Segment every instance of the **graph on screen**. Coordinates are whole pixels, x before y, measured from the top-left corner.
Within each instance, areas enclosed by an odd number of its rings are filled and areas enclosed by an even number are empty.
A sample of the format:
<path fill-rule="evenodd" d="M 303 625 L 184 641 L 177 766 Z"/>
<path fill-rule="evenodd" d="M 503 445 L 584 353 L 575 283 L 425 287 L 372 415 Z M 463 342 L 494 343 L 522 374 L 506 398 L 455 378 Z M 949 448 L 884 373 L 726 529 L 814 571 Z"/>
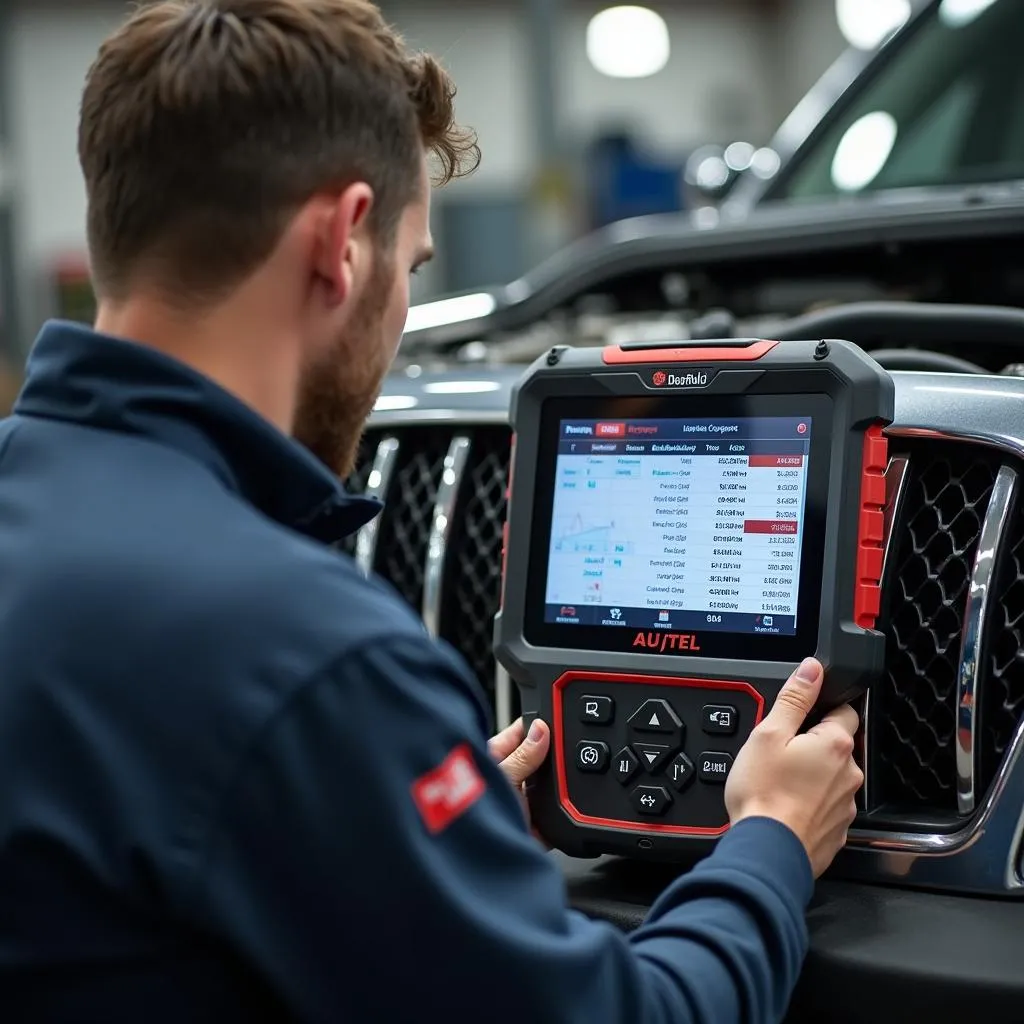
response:
<path fill-rule="evenodd" d="M 576 513 L 566 520 L 555 524 L 553 543 L 553 551 L 562 554 L 586 554 L 621 555 L 629 554 L 630 542 L 615 537 L 616 523 L 614 519 L 605 521 L 585 519 L 581 513 Z"/>

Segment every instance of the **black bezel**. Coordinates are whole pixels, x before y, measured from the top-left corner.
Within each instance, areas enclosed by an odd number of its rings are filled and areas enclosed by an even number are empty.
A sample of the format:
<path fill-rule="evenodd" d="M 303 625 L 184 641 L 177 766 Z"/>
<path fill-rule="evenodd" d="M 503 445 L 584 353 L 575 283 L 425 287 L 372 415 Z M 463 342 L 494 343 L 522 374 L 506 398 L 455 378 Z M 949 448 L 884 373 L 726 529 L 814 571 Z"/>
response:
<path fill-rule="evenodd" d="M 571 650 L 633 651 L 641 657 L 646 652 L 634 649 L 635 629 L 544 622 L 544 616 L 555 472 L 561 419 L 616 419 L 767 417 L 809 416 L 813 423 L 810 448 L 795 635 L 754 634 L 708 629 L 695 633 L 696 639 L 673 651 L 690 657 L 792 663 L 817 650 L 822 593 L 826 512 L 829 494 L 834 411 L 831 397 L 821 393 L 775 395 L 747 395 L 685 396 L 552 398 L 543 401 L 536 471 L 523 638 L 532 646 Z M 659 653 L 674 653 L 663 648 Z"/>

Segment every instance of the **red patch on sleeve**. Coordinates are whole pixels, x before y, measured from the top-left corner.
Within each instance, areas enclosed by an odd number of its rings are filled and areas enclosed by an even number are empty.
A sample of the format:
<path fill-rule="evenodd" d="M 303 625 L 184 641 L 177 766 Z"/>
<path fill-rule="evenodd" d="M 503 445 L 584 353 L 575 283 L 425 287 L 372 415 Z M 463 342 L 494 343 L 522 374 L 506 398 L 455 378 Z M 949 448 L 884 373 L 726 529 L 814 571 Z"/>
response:
<path fill-rule="evenodd" d="M 436 834 L 443 830 L 475 803 L 486 790 L 486 784 L 475 763 L 470 747 L 464 743 L 453 750 L 442 763 L 416 780 L 412 786 L 412 796 L 419 812 L 430 832 Z"/>

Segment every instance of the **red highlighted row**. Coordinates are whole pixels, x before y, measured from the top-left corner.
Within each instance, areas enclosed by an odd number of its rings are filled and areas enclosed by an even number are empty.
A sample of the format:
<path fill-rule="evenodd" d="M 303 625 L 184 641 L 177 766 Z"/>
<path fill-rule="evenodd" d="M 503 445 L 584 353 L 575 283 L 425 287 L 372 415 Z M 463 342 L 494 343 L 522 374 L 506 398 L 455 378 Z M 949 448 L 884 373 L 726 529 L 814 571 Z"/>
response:
<path fill-rule="evenodd" d="M 790 455 L 767 455 L 760 454 L 748 456 L 748 467 L 753 468 L 787 468 L 802 467 L 804 463 L 804 455 L 800 454 Z"/>
<path fill-rule="evenodd" d="M 794 535 L 798 534 L 798 524 L 796 520 L 788 519 L 784 520 L 744 520 L 744 534 L 761 534 Z"/>

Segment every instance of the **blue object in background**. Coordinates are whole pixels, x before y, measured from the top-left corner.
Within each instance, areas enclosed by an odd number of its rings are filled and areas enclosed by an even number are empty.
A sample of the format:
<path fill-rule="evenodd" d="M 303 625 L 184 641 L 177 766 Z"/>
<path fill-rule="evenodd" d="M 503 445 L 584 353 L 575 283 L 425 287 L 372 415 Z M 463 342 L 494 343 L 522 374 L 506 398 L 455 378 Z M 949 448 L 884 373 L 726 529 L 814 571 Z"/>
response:
<path fill-rule="evenodd" d="M 682 184 L 683 164 L 661 162 L 642 152 L 628 133 L 609 133 L 596 139 L 589 149 L 587 161 L 587 188 L 590 198 L 592 227 L 597 228 L 621 219 L 652 214 L 676 212 L 683 208 Z"/>

